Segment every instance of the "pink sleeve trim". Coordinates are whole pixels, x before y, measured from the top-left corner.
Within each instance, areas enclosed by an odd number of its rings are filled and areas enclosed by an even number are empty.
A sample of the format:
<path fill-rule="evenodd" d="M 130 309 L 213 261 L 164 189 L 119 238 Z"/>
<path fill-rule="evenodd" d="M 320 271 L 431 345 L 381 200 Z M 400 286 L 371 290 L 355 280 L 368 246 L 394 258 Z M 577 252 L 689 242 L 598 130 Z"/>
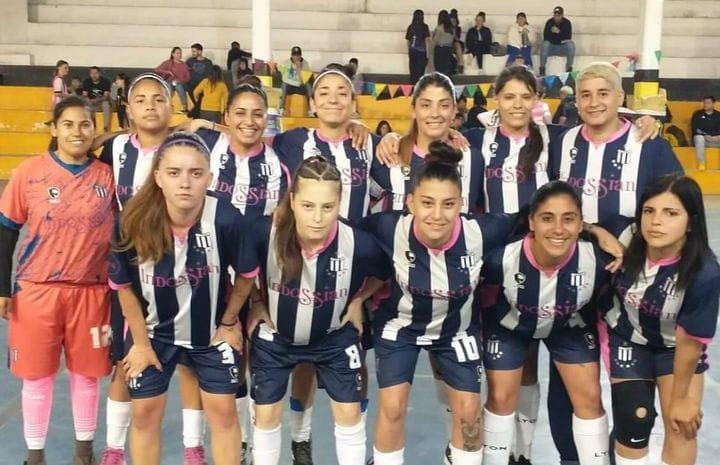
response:
<path fill-rule="evenodd" d="M 708 345 L 712 342 L 712 338 L 705 338 L 692 335 L 688 333 L 687 332 L 682 326 L 678 325 L 677 327 L 677 331 L 681 334 L 697 341 L 703 344 Z"/>
<path fill-rule="evenodd" d="M 108 282 L 109 287 L 113 290 L 118 291 L 125 289 L 130 287 L 132 285 L 129 283 L 124 283 L 120 284 L 116 283 L 109 279 Z"/>
<path fill-rule="evenodd" d="M 253 279 L 257 277 L 259 274 L 260 269 L 259 266 L 253 270 L 249 272 L 245 273 L 240 273 L 239 275 L 243 278 L 249 279 Z"/>

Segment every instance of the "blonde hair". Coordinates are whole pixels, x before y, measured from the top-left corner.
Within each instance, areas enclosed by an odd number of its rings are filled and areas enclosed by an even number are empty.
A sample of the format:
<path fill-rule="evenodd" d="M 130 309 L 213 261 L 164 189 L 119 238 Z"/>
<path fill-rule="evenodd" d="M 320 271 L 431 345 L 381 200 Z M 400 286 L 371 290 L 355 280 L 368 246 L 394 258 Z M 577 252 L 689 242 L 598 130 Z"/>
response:
<path fill-rule="evenodd" d="M 578 88 L 580 81 L 597 78 L 601 78 L 607 81 L 614 90 L 622 91 L 622 78 L 619 71 L 612 64 L 605 62 L 593 62 L 582 68 L 579 72 L 577 78 Z"/>

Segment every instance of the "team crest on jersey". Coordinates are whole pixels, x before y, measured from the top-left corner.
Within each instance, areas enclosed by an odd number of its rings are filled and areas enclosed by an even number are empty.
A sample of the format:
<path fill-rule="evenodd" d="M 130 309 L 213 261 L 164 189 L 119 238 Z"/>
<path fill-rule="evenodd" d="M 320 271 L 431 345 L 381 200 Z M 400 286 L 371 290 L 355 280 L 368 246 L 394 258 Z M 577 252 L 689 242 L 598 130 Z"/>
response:
<path fill-rule="evenodd" d="M 99 198 L 103 198 L 107 197 L 108 193 L 107 188 L 103 186 L 97 184 L 93 186 L 97 197 Z"/>
<path fill-rule="evenodd" d="M 460 256 L 460 266 L 462 269 L 469 270 L 475 266 L 476 262 L 476 257 L 474 252 L 468 250 L 467 255 Z"/>
<path fill-rule="evenodd" d="M 633 356 L 633 350 L 632 346 L 620 346 L 618 348 L 616 356 L 614 361 L 622 368 L 631 368 L 637 363 Z"/>
<path fill-rule="evenodd" d="M 617 169 L 621 169 L 623 165 L 629 164 L 631 161 L 631 151 L 623 149 L 618 149 L 616 154 L 616 158 L 612 162 L 613 167 Z"/>
<path fill-rule="evenodd" d="M 584 338 L 586 343 L 589 350 L 594 350 L 597 346 L 595 337 L 591 332 L 590 334 L 589 332 L 584 334 Z"/>
<path fill-rule="evenodd" d="M 407 261 L 410 268 L 414 268 L 415 267 L 416 255 L 411 251 L 406 251 L 405 253 L 405 257 Z"/>
<path fill-rule="evenodd" d="M 587 283 L 586 282 L 586 278 L 585 273 L 571 273 L 570 276 L 570 284 L 572 287 L 579 288 L 585 287 Z"/>
<path fill-rule="evenodd" d="M 489 146 L 490 154 L 491 152 L 491 157 L 495 156 L 499 146 L 497 142 L 492 142 Z"/>
<path fill-rule="evenodd" d="M 569 156 L 572 162 L 574 163 L 576 159 L 578 154 L 578 150 L 576 147 L 572 147 L 569 152 Z"/>
<path fill-rule="evenodd" d="M 304 157 L 305 159 L 310 158 L 315 156 L 322 157 L 322 153 L 320 149 L 318 147 L 314 146 L 305 150 Z"/>
<path fill-rule="evenodd" d="M 519 272 L 514 274 L 514 279 L 520 289 L 524 289 L 524 284 L 526 281 L 526 277 L 523 273 Z"/>
<path fill-rule="evenodd" d="M 270 178 L 274 176 L 275 174 L 275 166 L 271 164 L 267 163 L 260 163 L 260 176 L 266 178 Z"/>
<path fill-rule="evenodd" d="M 212 239 L 210 234 L 195 234 L 196 245 L 198 248 L 207 249 L 211 249 L 212 247 Z"/>
<path fill-rule="evenodd" d="M 223 153 L 220 157 L 220 169 L 225 169 L 226 167 L 227 162 L 230 160 L 230 155 L 227 153 Z"/>
<path fill-rule="evenodd" d="M 341 255 L 337 257 L 331 257 L 329 260 L 329 271 L 336 274 L 344 272 L 348 269 L 347 263 L 347 259 Z"/>
<path fill-rule="evenodd" d="M 674 278 L 668 277 L 664 283 L 661 289 L 663 294 L 668 298 L 673 299 L 677 297 L 676 288 L 676 282 Z"/>
<path fill-rule="evenodd" d="M 231 383 L 235 384 L 239 383 L 239 380 L 240 376 L 238 366 L 234 365 L 228 368 L 231 380 Z"/>
<path fill-rule="evenodd" d="M 60 196 L 61 190 L 57 187 L 49 187 L 47 191 L 48 193 L 48 199 L 50 203 L 59 203 L 60 201 Z"/>
<path fill-rule="evenodd" d="M 409 180 L 410 178 L 411 167 L 409 165 L 405 165 L 400 168 L 401 170 L 401 172 L 405 180 Z"/>
<path fill-rule="evenodd" d="M 119 167 L 122 168 L 123 168 L 125 163 L 127 159 L 127 155 L 125 152 L 121 152 L 118 157 Z"/>
<path fill-rule="evenodd" d="M 490 356 L 492 360 L 498 360 L 502 357 L 503 353 L 500 346 L 500 341 L 493 335 L 486 341 L 486 353 Z"/>

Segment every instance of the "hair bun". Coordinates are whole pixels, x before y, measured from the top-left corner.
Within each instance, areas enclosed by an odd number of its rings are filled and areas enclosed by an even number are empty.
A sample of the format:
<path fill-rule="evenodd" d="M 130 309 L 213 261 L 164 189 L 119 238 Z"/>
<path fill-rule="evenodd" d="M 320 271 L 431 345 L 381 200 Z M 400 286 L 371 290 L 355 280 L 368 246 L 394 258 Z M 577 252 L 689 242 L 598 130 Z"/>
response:
<path fill-rule="evenodd" d="M 426 155 L 425 159 L 427 163 L 441 163 L 451 165 L 457 165 L 462 160 L 463 156 L 462 152 L 454 148 L 448 144 L 442 141 L 434 141 L 429 146 L 429 153 Z"/>

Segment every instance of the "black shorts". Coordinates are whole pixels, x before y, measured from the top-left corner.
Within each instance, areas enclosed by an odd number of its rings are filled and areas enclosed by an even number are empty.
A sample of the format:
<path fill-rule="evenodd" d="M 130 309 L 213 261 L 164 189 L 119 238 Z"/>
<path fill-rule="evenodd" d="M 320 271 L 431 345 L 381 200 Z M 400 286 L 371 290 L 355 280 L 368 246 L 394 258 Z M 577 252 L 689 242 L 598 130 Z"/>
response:
<path fill-rule="evenodd" d="M 111 361 L 114 364 L 123 359 L 125 352 L 125 321 L 119 301 L 118 292 L 114 290 L 110 290 L 110 300 L 111 304 L 110 313 L 111 336 L 110 353 Z"/>

